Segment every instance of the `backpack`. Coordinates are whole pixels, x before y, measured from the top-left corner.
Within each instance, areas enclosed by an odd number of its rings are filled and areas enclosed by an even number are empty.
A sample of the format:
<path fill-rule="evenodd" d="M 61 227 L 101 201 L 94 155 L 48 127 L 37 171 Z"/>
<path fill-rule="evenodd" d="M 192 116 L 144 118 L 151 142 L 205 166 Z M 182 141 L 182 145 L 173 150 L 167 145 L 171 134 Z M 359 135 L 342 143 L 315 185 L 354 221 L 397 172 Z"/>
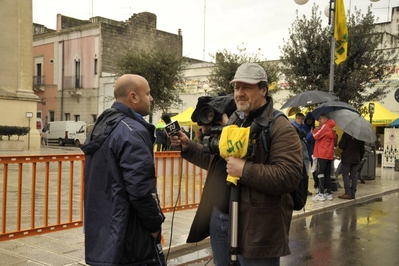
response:
<path fill-rule="evenodd" d="M 309 163 L 308 146 L 306 140 L 306 132 L 300 129 L 293 125 L 291 125 L 295 128 L 302 145 L 302 151 L 304 155 L 303 166 L 303 170 L 301 174 L 301 178 L 299 183 L 296 189 L 290 193 L 294 203 L 294 210 L 300 210 L 305 207 L 307 199 L 308 185 L 309 179 L 308 174 L 306 170 L 307 169 L 306 162 Z M 278 116 L 283 116 L 287 119 L 286 115 L 277 109 L 273 109 L 273 119 L 263 130 L 262 138 L 265 151 L 268 155 L 270 151 L 269 146 L 270 148 L 271 139 L 270 137 L 273 123 Z"/>

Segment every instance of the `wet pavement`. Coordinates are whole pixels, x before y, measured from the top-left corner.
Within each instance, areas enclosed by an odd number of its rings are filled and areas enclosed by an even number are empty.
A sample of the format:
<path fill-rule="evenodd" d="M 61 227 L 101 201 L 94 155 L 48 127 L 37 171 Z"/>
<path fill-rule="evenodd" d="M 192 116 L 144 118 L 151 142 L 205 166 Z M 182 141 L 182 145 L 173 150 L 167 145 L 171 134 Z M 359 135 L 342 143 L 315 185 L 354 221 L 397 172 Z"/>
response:
<path fill-rule="evenodd" d="M 351 265 L 355 266 L 380 265 L 399 265 L 399 255 L 398 251 L 399 243 L 399 193 L 379 197 L 369 202 L 345 207 L 345 208 L 313 215 L 294 221 L 291 226 L 290 237 L 290 245 L 292 254 L 281 259 L 281 265 L 328 265 L 341 266 Z"/>
<path fill-rule="evenodd" d="M 292 255 L 283 258 L 280 265 L 398 265 L 398 253 L 393 251 L 398 246 L 398 216 L 396 216 L 396 229 L 394 225 L 395 219 L 388 219 L 393 211 L 398 215 L 398 206 L 392 208 L 376 205 L 377 207 L 366 207 L 375 204 L 381 204 L 385 203 L 384 199 L 391 196 L 385 196 L 399 191 L 399 173 L 392 168 L 381 169 L 379 166 L 376 170 L 376 178 L 372 180 L 366 180 L 365 184 L 358 183 L 358 191 L 356 200 L 344 200 L 336 198 L 343 193 L 342 187 L 334 193 L 334 201 L 313 202 L 309 195 L 305 211 L 294 211 L 291 235 L 291 241 Z M 81 227 L 52 233 L 0 242 L 0 265 L 66 265 L 71 266 L 84 265 L 84 235 Z M 197 244 L 186 244 L 185 242 L 196 210 L 185 210 L 165 214 L 166 218 L 163 228 L 166 243 L 164 247 L 165 255 L 168 255 L 168 265 L 189 265 L 193 266 L 206 265 L 213 266 L 211 251 L 209 247 L 209 238 Z M 40 153 L 44 154 L 69 153 L 81 152 L 74 146 L 61 148 L 49 146 L 42 149 Z M 383 254 L 388 259 L 391 253 L 391 260 L 372 260 L 364 256 L 361 263 L 351 258 L 350 252 L 356 256 L 366 253 L 374 254 L 379 258 L 379 254 Z M 382 236 L 381 240 L 373 240 L 374 237 Z M 385 246 L 389 246 L 386 253 L 382 250 Z M 382 199 L 382 202 L 372 202 L 376 199 Z M 29 151 L 30 154 L 37 154 L 37 151 Z M 310 190 L 314 184 L 310 182 L 309 186 Z M 371 200 L 372 204 L 365 204 Z M 356 223 L 356 230 L 352 229 Z M 388 227 L 383 227 L 386 222 Z M 342 184 L 342 178 L 338 181 Z M 361 206 L 355 208 L 356 204 Z"/>

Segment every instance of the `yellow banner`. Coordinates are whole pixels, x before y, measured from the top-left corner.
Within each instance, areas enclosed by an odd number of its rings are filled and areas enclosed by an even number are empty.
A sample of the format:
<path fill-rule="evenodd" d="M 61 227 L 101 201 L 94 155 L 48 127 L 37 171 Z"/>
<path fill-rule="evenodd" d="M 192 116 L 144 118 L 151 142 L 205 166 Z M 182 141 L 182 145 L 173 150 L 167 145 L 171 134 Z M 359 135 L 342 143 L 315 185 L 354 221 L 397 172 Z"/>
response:
<path fill-rule="evenodd" d="M 334 30 L 335 46 L 335 63 L 338 65 L 342 62 L 346 60 L 347 56 L 348 36 L 348 30 L 347 26 L 346 19 L 344 4 L 343 0 L 336 0 L 335 15 L 335 26 Z"/>

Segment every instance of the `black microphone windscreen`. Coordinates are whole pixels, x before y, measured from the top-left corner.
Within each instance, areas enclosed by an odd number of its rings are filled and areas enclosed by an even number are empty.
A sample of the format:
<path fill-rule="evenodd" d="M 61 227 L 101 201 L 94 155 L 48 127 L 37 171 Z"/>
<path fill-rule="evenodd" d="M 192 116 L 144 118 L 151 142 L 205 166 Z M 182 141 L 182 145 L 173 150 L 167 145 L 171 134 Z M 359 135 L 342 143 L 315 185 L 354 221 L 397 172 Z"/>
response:
<path fill-rule="evenodd" d="M 166 124 L 170 124 L 172 122 L 170 116 L 166 114 L 164 114 L 164 116 L 163 114 L 161 118 L 165 123 Z"/>

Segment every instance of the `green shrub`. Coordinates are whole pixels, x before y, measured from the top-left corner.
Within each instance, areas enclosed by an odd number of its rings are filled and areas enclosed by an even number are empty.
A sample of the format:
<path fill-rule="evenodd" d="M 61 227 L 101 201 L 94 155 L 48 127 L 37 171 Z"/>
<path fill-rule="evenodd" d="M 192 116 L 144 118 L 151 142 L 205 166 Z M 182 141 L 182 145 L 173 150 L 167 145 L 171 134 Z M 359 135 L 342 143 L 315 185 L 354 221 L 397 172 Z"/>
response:
<path fill-rule="evenodd" d="M 18 141 L 21 135 L 22 136 L 27 135 L 30 130 L 30 128 L 29 127 L 11 126 L 4 126 L 0 125 L 0 139 L 2 139 L 2 136 L 7 136 L 9 141 L 11 137 L 11 136 L 16 135 L 18 136 Z"/>

